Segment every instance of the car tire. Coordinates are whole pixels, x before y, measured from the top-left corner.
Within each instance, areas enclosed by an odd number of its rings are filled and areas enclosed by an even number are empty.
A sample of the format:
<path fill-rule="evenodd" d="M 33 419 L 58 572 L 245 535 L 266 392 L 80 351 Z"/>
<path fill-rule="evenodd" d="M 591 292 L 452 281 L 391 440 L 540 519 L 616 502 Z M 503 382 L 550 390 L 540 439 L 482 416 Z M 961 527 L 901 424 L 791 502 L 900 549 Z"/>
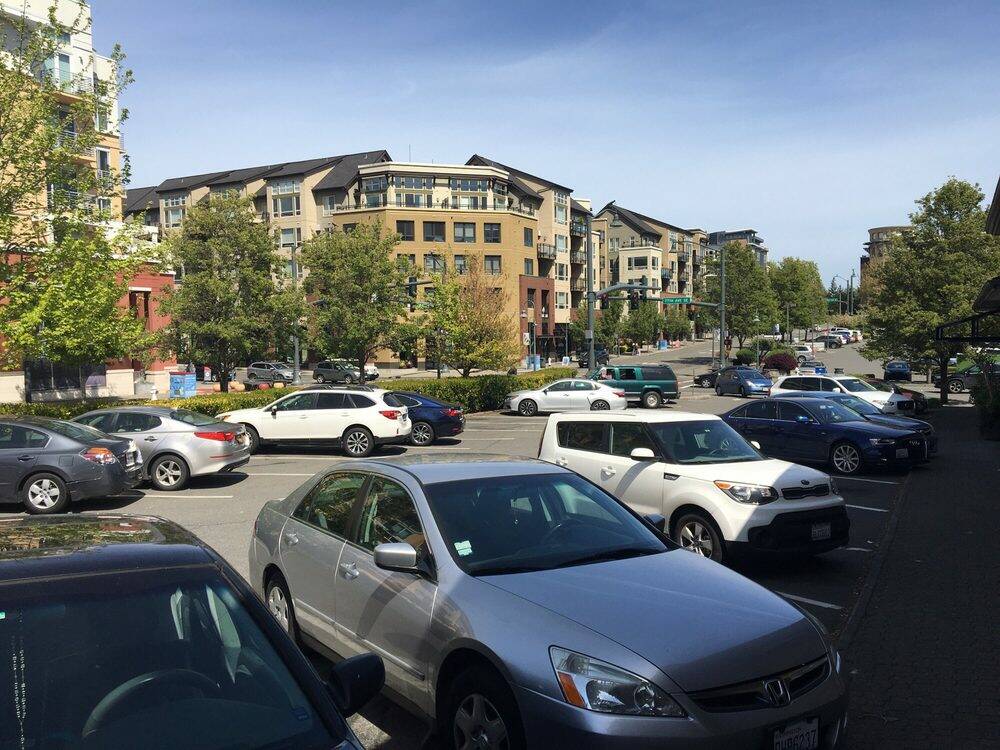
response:
<path fill-rule="evenodd" d="M 829 461 L 831 468 L 839 474 L 848 475 L 853 475 L 859 473 L 863 463 L 859 449 L 852 443 L 845 441 L 841 441 L 833 445 L 831 449 Z"/>
<path fill-rule="evenodd" d="M 436 437 L 434 429 L 432 425 L 424 420 L 413 423 L 411 430 L 411 443 L 415 446 L 423 447 L 431 445 L 435 441 Z"/>
<path fill-rule="evenodd" d="M 672 539 L 684 549 L 717 562 L 724 562 L 726 558 L 726 553 L 721 533 L 714 521 L 705 514 L 697 511 L 688 511 L 679 516 L 674 525 L 672 532 Z"/>
<path fill-rule="evenodd" d="M 260 437 L 258 431 L 253 426 L 244 423 L 243 426 L 247 435 L 249 452 L 252 455 L 259 452 L 261 445 Z"/>
<path fill-rule="evenodd" d="M 247 374 L 247 380 L 250 381 L 257 381 L 257 374 L 252 372 Z"/>
<path fill-rule="evenodd" d="M 656 391 L 648 391 L 643 396 L 643 405 L 647 408 L 658 408 L 662 405 L 663 401 L 660 393 Z"/>
<path fill-rule="evenodd" d="M 486 666 L 474 665 L 456 676 L 449 687 L 444 702 L 439 731 L 443 746 L 449 750 L 470 747 L 506 748 L 510 750 L 525 750 L 526 744 L 522 722 L 515 697 L 504 679 L 493 669 Z M 489 744 L 478 744 L 474 739 L 477 735 L 488 739 Z"/>
<path fill-rule="evenodd" d="M 70 501 L 69 491 L 64 481 L 56 475 L 51 473 L 39 473 L 29 477 L 22 487 L 21 494 L 21 500 L 29 514 L 43 515 L 64 512 Z"/>
<path fill-rule="evenodd" d="M 591 411 L 595 411 L 610 410 L 610 405 L 606 400 L 602 399 L 598 399 L 593 402 L 590 407 Z"/>
<path fill-rule="evenodd" d="M 190 478 L 190 470 L 185 460 L 175 454 L 165 454 L 155 458 L 151 464 L 148 471 L 151 485 L 155 490 L 165 492 L 183 490 L 187 485 Z"/>
<path fill-rule="evenodd" d="M 719 385 L 715 385 L 715 391 L 716 395 L 721 397 L 722 393 L 721 389 Z"/>
<path fill-rule="evenodd" d="M 363 427 L 358 426 L 349 428 L 343 433 L 342 441 L 342 446 L 345 453 L 349 456 L 359 458 L 364 458 L 370 455 L 373 451 L 375 446 L 372 434 L 369 430 Z"/>
<path fill-rule="evenodd" d="M 740 396 L 745 399 L 749 398 L 749 394 L 748 394 L 746 389 L 745 386 L 741 386 L 740 389 Z"/>
<path fill-rule="evenodd" d="M 962 393 L 965 389 L 965 385 L 963 381 L 959 379 L 949 379 L 947 389 L 949 393 Z"/>
<path fill-rule="evenodd" d="M 265 603 L 268 610 L 294 642 L 298 640 L 298 630 L 294 612 L 294 607 L 287 584 L 281 573 L 275 571 L 268 578 L 265 588 Z"/>
<path fill-rule="evenodd" d="M 356 383 L 354 376 L 350 374 L 348 374 L 345 378 L 345 383 L 349 385 L 352 385 Z"/>
<path fill-rule="evenodd" d="M 517 412 L 522 416 L 529 417 L 537 415 L 538 411 L 537 403 L 533 399 L 527 398 L 518 403 Z"/>

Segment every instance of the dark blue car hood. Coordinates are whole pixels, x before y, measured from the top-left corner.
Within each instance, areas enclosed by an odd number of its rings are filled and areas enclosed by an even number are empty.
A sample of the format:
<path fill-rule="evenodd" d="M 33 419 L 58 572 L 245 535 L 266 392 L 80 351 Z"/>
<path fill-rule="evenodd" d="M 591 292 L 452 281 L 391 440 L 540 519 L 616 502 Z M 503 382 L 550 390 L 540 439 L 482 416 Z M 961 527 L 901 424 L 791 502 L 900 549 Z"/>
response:
<path fill-rule="evenodd" d="M 915 431 L 922 431 L 930 427 L 930 424 L 924 421 L 902 416 L 879 415 L 865 416 L 872 423 L 886 426 L 910 432 Z"/>

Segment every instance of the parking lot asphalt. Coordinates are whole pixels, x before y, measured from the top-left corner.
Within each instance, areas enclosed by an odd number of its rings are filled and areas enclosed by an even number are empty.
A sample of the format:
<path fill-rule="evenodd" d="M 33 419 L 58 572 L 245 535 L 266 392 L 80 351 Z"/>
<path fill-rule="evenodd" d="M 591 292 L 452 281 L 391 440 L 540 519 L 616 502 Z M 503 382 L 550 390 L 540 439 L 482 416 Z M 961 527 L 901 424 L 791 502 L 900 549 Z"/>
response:
<path fill-rule="evenodd" d="M 142 489 L 109 500 L 81 503 L 73 509 L 85 513 L 123 512 L 164 516 L 191 530 L 218 551 L 245 577 L 248 572 L 247 547 L 255 517 L 266 500 L 282 497 L 317 472 L 349 459 L 330 449 L 269 448 L 232 474 L 195 479 L 185 491 L 165 493 Z M 910 475 L 881 473 L 837 480 L 846 501 L 852 525 L 849 546 L 817 557 L 738 561 L 734 567 L 748 577 L 802 606 L 822 621 L 835 637 L 845 628 L 864 585 L 874 552 L 878 549 L 904 483 L 933 468 L 932 464 L 915 469 Z M 425 448 L 395 446 L 384 448 L 378 455 L 451 452 L 464 454 L 489 453 L 535 457 L 547 417 L 523 417 L 493 412 L 469 415 L 464 434 Z M 659 352 L 622 361 L 673 361 L 682 385 L 681 399 L 665 408 L 702 413 L 723 413 L 742 401 L 734 397 L 718 397 L 708 390 L 691 387 L 690 376 L 703 369 L 708 353 L 707 341 L 687 349 Z M 351 721 L 368 748 L 419 747 L 425 731 L 417 720 L 380 698 Z M 874 368 L 851 348 L 829 353 L 828 360 L 842 361 L 845 372 L 870 372 Z M 321 672 L 326 668 L 322 658 L 314 655 L 314 663 Z M 0 517 L 19 515 L 15 508 L 8 506 Z"/>

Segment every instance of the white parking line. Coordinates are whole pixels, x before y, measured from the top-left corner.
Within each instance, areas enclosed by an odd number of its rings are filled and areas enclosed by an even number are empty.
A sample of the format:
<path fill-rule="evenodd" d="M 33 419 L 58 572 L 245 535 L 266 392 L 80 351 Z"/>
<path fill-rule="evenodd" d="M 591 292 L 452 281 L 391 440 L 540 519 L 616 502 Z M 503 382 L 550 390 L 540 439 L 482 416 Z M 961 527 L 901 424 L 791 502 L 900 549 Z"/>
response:
<path fill-rule="evenodd" d="M 142 498 L 135 498 L 138 499 L 147 498 L 160 499 L 171 498 L 194 499 L 232 499 L 234 495 L 191 495 L 178 492 L 157 494 L 149 493 L 143 493 Z"/>
<path fill-rule="evenodd" d="M 865 478 L 842 476 L 836 476 L 837 482 L 842 481 L 856 481 L 883 484 L 894 485 L 898 485 L 899 482 L 888 481 L 884 480 L 878 480 Z"/>
<path fill-rule="evenodd" d="M 883 513 L 888 513 L 889 509 L 874 508 L 874 507 L 846 504 L 846 507 L 855 509 L 864 510 Z"/>
<path fill-rule="evenodd" d="M 855 547 L 844 547 L 839 549 L 843 551 L 847 551 L 868 552 L 872 552 L 873 550 L 869 548 Z"/>
<path fill-rule="evenodd" d="M 287 476 L 290 477 L 310 477 L 314 474 L 308 473 L 273 473 L 251 472 L 243 472 L 248 476 L 273 477 Z"/>
<path fill-rule="evenodd" d="M 792 600 L 825 608 L 837 610 L 842 610 L 841 606 L 791 594 L 779 591 L 774 591 L 779 595 Z"/>

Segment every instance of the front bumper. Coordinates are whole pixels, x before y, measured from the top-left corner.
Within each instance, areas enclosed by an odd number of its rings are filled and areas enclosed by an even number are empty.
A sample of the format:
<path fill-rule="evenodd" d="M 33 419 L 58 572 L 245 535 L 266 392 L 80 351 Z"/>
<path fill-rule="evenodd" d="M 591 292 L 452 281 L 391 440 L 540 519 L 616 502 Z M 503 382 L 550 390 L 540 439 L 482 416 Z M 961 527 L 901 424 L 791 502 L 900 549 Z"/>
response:
<path fill-rule="evenodd" d="M 902 439 L 889 446 L 868 446 L 862 450 L 863 460 L 871 466 L 894 467 L 905 468 L 928 460 L 931 452 L 929 441 L 921 437 L 915 437 Z"/>
<path fill-rule="evenodd" d="M 571 747 L 575 750 L 665 750 L 676 746 L 695 750 L 731 750 L 735 748 L 772 749 L 775 729 L 805 718 L 819 718 L 820 748 L 830 750 L 842 747 L 846 724 L 847 691 L 841 677 L 833 674 L 817 687 L 785 707 L 721 713 L 713 713 L 702 710 L 683 694 L 674 696 L 689 714 L 687 718 L 617 716 L 581 709 L 533 690 L 516 686 L 515 691 L 529 747 L 560 748 Z"/>
<path fill-rule="evenodd" d="M 847 545 L 849 541 L 850 521 L 844 505 L 839 505 L 819 509 L 781 513 L 774 517 L 769 524 L 748 529 L 746 547 L 755 551 L 791 553 L 799 552 L 820 553 Z M 813 539 L 814 528 L 823 526 L 829 523 L 830 533 L 829 538 Z"/>

